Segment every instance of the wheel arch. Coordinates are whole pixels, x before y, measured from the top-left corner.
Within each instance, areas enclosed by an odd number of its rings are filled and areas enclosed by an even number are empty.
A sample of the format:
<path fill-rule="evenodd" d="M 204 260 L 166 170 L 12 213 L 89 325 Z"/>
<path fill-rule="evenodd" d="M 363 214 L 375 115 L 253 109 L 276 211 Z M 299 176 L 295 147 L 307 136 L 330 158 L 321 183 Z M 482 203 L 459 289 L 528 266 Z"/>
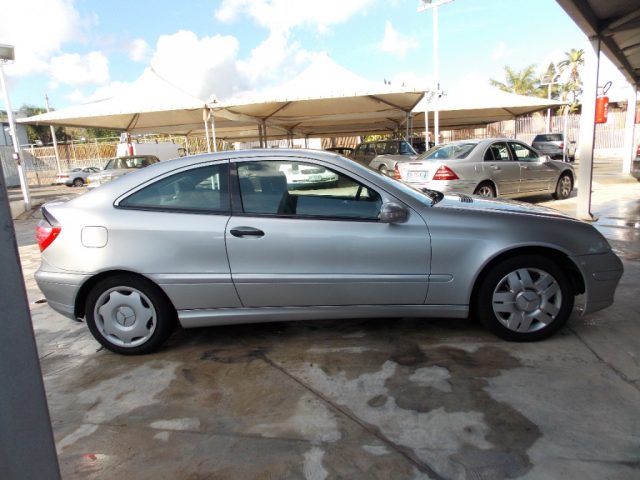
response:
<path fill-rule="evenodd" d="M 585 292 L 585 283 L 580 271 L 573 261 L 563 252 L 550 247 L 536 246 L 524 246 L 502 252 L 489 260 L 483 267 L 475 279 L 471 292 L 469 307 L 471 314 L 476 307 L 480 284 L 494 266 L 507 259 L 524 255 L 540 255 L 551 259 L 556 262 L 564 270 L 568 273 L 568 277 L 575 296 Z"/>
<path fill-rule="evenodd" d="M 496 183 L 490 178 L 485 178 L 477 183 L 473 191 L 476 192 L 479 187 L 484 184 L 486 184 L 490 185 L 493 189 L 497 198 L 500 194 L 500 192 L 498 188 Z"/>
<path fill-rule="evenodd" d="M 137 277 L 149 282 L 156 287 L 172 306 L 173 303 L 167 294 L 158 284 L 148 277 L 137 272 L 121 269 L 101 272 L 93 276 L 83 283 L 76 296 L 74 306 L 74 316 L 79 319 L 84 318 L 86 314 L 85 309 L 87 297 L 89 293 L 97 283 L 112 276 L 121 275 L 129 275 Z"/>

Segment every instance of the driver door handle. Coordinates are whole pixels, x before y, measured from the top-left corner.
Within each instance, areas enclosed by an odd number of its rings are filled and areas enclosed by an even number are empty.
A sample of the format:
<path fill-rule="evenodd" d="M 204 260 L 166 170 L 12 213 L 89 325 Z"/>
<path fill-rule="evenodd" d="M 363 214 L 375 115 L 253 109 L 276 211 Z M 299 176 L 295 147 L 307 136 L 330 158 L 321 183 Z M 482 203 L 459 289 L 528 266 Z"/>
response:
<path fill-rule="evenodd" d="M 259 238 L 264 236 L 266 234 L 262 230 L 252 227 L 243 226 L 239 227 L 233 228 L 230 231 L 231 235 L 240 238 L 251 237 L 255 237 Z"/>

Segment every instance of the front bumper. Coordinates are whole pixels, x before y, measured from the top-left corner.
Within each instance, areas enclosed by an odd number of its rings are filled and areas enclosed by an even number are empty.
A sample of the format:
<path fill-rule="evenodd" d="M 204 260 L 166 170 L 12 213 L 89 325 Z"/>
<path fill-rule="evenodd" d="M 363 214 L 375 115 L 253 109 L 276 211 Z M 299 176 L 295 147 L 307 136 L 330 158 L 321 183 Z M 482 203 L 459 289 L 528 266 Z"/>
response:
<path fill-rule="evenodd" d="M 35 281 L 47 300 L 49 306 L 59 313 L 71 319 L 76 320 L 75 311 L 75 303 L 76 297 L 81 286 L 88 277 L 87 275 L 67 273 L 49 272 L 40 270 L 35 273 Z"/>
<path fill-rule="evenodd" d="M 594 312 L 605 308 L 611 305 L 614 300 L 615 291 L 624 271 L 622 261 L 611 251 L 605 253 L 577 256 L 572 258 L 580 270 L 582 274 L 585 284 L 585 299 L 584 308 L 582 314 Z"/>

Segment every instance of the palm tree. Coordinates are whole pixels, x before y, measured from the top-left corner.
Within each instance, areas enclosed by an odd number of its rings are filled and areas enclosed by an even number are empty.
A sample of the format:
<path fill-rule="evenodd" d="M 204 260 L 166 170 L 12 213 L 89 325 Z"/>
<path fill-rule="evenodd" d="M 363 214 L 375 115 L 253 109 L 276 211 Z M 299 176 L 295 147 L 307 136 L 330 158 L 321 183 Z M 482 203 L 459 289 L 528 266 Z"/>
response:
<path fill-rule="evenodd" d="M 561 74 L 568 71 L 568 77 L 563 89 L 565 94 L 565 99 L 568 94 L 572 94 L 571 106 L 571 110 L 574 110 L 577 103 L 577 97 L 582 91 L 582 82 L 580 76 L 580 70 L 584 63 L 585 62 L 583 49 L 572 49 L 565 53 L 565 59 L 558 63 L 558 67 Z"/>
<path fill-rule="evenodd" d="M 505 83 L 494 79 L 490 79 L 490 84 L 504 91 L 524 95 L 539 96 L 543 97 L 546 96 L 546 90 L 540 88 L 540 83 L 535 71 L 536 65 L 532 64 L 520 71 L 516 71 L 509 66 L 505 66 Z"/>

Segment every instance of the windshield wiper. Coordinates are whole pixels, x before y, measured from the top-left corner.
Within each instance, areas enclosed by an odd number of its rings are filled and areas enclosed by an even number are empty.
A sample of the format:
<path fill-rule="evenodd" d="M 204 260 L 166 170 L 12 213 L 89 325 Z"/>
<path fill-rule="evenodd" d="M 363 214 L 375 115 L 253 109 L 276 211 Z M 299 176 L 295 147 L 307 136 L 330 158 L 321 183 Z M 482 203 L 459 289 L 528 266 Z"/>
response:
<path fill-rule="evenodd" d="M 432 200 L 433 204 L 437 204 L 439 202 L 444 198 L 444 194 L 442 192 L 435 190 L 429 189 L 421 186 L 420 191 L 427 196 Z"/>

